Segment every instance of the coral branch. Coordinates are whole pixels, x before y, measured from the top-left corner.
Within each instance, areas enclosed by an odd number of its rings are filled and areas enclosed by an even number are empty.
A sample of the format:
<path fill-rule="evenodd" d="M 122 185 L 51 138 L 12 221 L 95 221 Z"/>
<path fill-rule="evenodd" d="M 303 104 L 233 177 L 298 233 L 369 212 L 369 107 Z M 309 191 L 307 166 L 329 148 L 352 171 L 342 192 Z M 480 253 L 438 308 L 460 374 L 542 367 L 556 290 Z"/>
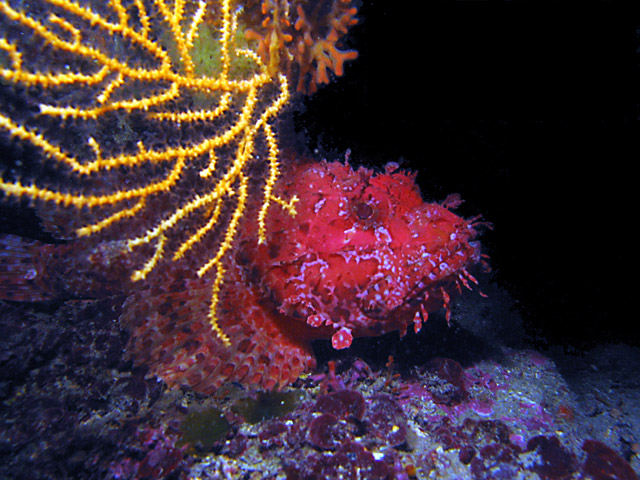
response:
<path fill-rule="evenodd" d="M 266 17 L 258 29 L 247 31 L 247 38 L 258 41 L 257 52 L 272 71 L 279 69 L 286 71 L 298 92 L 311 93 L 316 91 L 319 84 L 329 83 L 329 72 L 333 72 L 336 76 L 342 76 L 344 69 L 344 62 L 357 58 L 358 54 L 353 50 L 344 51 L 337 48 L 351 26 L 357 25 L 357 9 L 353 7 L 351 0 L 328 0 L 316 2 L 297 0 L 263 0 L 261 4 L 261 13 Z M 250 8 L 246 15 L 251 15 Z"/>
<path fill-rule="evenodd" d="M 259 54 L 239 44 L 238 19 L 231 0 L 180 0 L 170 3 L 160 0 L 38 0 L 29 4 L 0 0 L 0 79 L 13 88 L 14 101 L 39 105 L 35 113 L 15 110 L 8 104 L 0 109 L 0 129 L 15 141 L 28 145 L 41 156 L 46 169 L 56 172 L 51 176 L 39 176 L 26 169 L 19 178 L 6 171 L 0 179 L 0 190 L 8 197 L 23 198 L 72 210 L 83 223 L 74 230 L 77 236 L 127 236 L 127 252 L 140 262 L 130 278 L 142 282 L 164 262 L 181 260 L 191 251 L 197 260 L 189 260 L 198 275 L 214 275 L 209 317 L 212 329 L 225 345 L 230 341 L 217 322 L 216 307 L 225 272 L 223 261 L 233 244 L 240 221 L 246 215 L 248 196 L 257 194 L 250 181 L 262 186 L 256 222 L 264 239 L 264 218 L 271 203 L 276 203 L 294 214 L 293 203 L 271 195 L 279 174 L 279 148 L 271 124 L 289 101 L 288 83 L 284 75 Z M 266 160 L 266 178 L 252 178 L 249 169 L 252 163 Z M 217 239 L 214 251 L 194 251 L 208 234 Z M 199 42 L 199 36 L 208 34 L 214 42 Z M 214 65 L 204 65 L 202 58 L 213 59 Z"/>

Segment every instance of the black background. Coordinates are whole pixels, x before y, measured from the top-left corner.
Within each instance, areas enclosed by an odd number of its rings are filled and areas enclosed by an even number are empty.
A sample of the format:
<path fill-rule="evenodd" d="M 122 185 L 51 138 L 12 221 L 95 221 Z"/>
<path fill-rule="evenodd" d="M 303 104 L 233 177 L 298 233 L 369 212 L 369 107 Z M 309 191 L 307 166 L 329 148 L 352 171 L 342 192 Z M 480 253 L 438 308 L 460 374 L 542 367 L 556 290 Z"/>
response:
<path fill-rule="evenodd" d="M 543 343 L 582 347 L 610 341 L 640 344 L 636 300 L 638 295 L 636 229 L 638 141 L 638 96 L 640 89 L 638 62 L 638 10 L 630 7 L 635 2 L 576 2 L 576 8 L 545 6 L 544 2 L 419 1 L 364 1 L 359 12 L 360 24 L 353 28 L 348 47 L 359 50 L 359 58 L 347 65 L 345 75 L 306 100 L 306 109 L 295 117 L 298 129 L 305 132 L 310 145 L 326 156 L 340 157 L 349 148 L 353 162 L 374 165 L 400 160 L 403 166 L 416 171 L 426 199 L 439 201 L 456 191 L 466 200 L 461 212 L 468 216 L 481 213 L 495 228 L 482 238 L 498 283 L 507 289 L 521 309 L 529 334 Z"/>

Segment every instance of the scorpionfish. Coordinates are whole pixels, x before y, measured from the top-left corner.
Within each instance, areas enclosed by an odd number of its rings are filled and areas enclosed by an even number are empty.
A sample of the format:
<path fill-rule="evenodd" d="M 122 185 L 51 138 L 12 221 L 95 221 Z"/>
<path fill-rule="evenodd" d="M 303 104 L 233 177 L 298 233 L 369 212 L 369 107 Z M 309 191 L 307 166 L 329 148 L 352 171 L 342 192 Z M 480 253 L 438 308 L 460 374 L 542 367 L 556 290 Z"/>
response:
<path fill-rule="evenodd" d="M 282 198 L 298 197 L 295 216 L 279 208 L 271 207 L 266 219 L 267 241 L 261 244 L 248 212 L 225 264 L 226 274 L 218 304 L 218 325 L 230 340 L 228 345 L 213 332 L 208 317 L 213 279 L 196 277 L 192 265 L 170 262 L 143 282 L 130 281 L 130 273 L 140 259 L 124 253 L 120 243 L 91 237 L 56 245 L 27 241 L 11 235 L 2 237 L 0 298 L 16 301 L 44 300 L 59 297 L 92 298 L 117 294 L 126 295 L 119 322 L 131 334 L 126 354 L 172 387 L 187 386 L 204 393 L 211 393 L 229 380 L 257 388 L 270 389 L 285 386 L 316 366 L 310 341 L 329 338 L 335 349 L 349 348 L 354 337 L 375 336 L 397 330 L 403 335 L 411 325 L 417 333 L 429 313 L 445 307 L 449 321 L 449 296 L 476 281 L 467 269 L 482 261 L 478 237 L 479 218 L 465 220 L 451 211 L 461 202 L 455 194 L 440 204 L 423 201 L 413 173 L 404 172 L 391 162 L 382 173 L 362 167 L 354 170 L 347 162 L 290 162 L 274 192 Z"/>

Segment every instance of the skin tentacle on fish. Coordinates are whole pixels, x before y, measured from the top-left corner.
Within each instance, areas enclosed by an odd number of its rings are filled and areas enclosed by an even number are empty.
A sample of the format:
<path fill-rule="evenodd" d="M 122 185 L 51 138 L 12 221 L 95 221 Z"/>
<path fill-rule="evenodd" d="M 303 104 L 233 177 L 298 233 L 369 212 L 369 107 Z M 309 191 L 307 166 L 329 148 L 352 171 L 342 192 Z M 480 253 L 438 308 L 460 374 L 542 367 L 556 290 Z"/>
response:
<path fill-rule="evenodd" d="M 120 323 L 132 333 L 127 354 L 172 386 L 186 385 L 208 394 L 229 380 L 268 389 L 285 386 L 316 365 L 310 343 L 313 339 L 330 339 L 335 349 L 349 348 L 354 337 L 379 335 L 396 330 L 404 334 L 409 326 L 418 331 L 430 312 L 449 306 L 450 295 L 476 281 L 467 269 L 481 261 L 476 219 L 466 220 L 451 212 L 461 201 L 454 195 L 441 204 L 423 202 L 413 174 L 397 170 L 393 163 L 379 173 L 367 168 L 354 169 L 347 163 L 291 160 L 274 193 L 281 198 L 298 198 L 295 217 L 283 209 L 273 208 L 266 218 L 266 241 L 260 242 L 255 226 L 244 221 L 233 244 L 233 253 L 225 259 L 226 278 L 221 290 L 218 308 L 218 324 L 229 340 L 228 346 L 212 330 L 208 318 L 212 276 L 196 277 L 189 262 L 165 262 L 142 282 L 132 282 L 129 273 L 138 260 L 117 241 L 94 236 L 63 245 L 47 245 L 4 236 L 0 259 L 6 264 L 17 258 L 21 262 L 12 270 L 16 278 L 3 279 L 0 296 L 15 300 L 39 300 L 61 296 L 97 297 L 116 293 L 128 294 Z M 260 205 L 249 205 L 249 211 L 258 209 Z"/>

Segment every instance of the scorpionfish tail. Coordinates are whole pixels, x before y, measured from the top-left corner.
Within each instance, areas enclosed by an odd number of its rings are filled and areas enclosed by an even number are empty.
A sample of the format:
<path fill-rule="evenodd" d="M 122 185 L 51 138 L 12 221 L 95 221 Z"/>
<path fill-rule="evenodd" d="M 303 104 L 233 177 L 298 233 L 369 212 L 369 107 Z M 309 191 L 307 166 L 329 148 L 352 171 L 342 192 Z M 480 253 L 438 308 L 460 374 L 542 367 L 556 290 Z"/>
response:
<path fill-rule="evenodd" d="M 211 288 L 203 281 L 191 281 L 189 287 L 182 291 L 162 292 L 141 291 L 129 298 L 125 304 L 121 322 L 132 334 L 126 353 L 138 364 L 149 366 L 149 374 L 160 376 L 171 388 L 185 386 L 209 395 L 226 382 L 237 382 L 243 385 L 269 390 L 291 384 L 303 373 L 315 367 L 315 360 L 309 343 L 283 323 L 283 319 L 260 305 L 252 289 L 242 282 L 230 282 L 222 289 L 218 311 L 218 324 L 230 341 L 224 342 L 212 331 L 208 316 Z"/>

